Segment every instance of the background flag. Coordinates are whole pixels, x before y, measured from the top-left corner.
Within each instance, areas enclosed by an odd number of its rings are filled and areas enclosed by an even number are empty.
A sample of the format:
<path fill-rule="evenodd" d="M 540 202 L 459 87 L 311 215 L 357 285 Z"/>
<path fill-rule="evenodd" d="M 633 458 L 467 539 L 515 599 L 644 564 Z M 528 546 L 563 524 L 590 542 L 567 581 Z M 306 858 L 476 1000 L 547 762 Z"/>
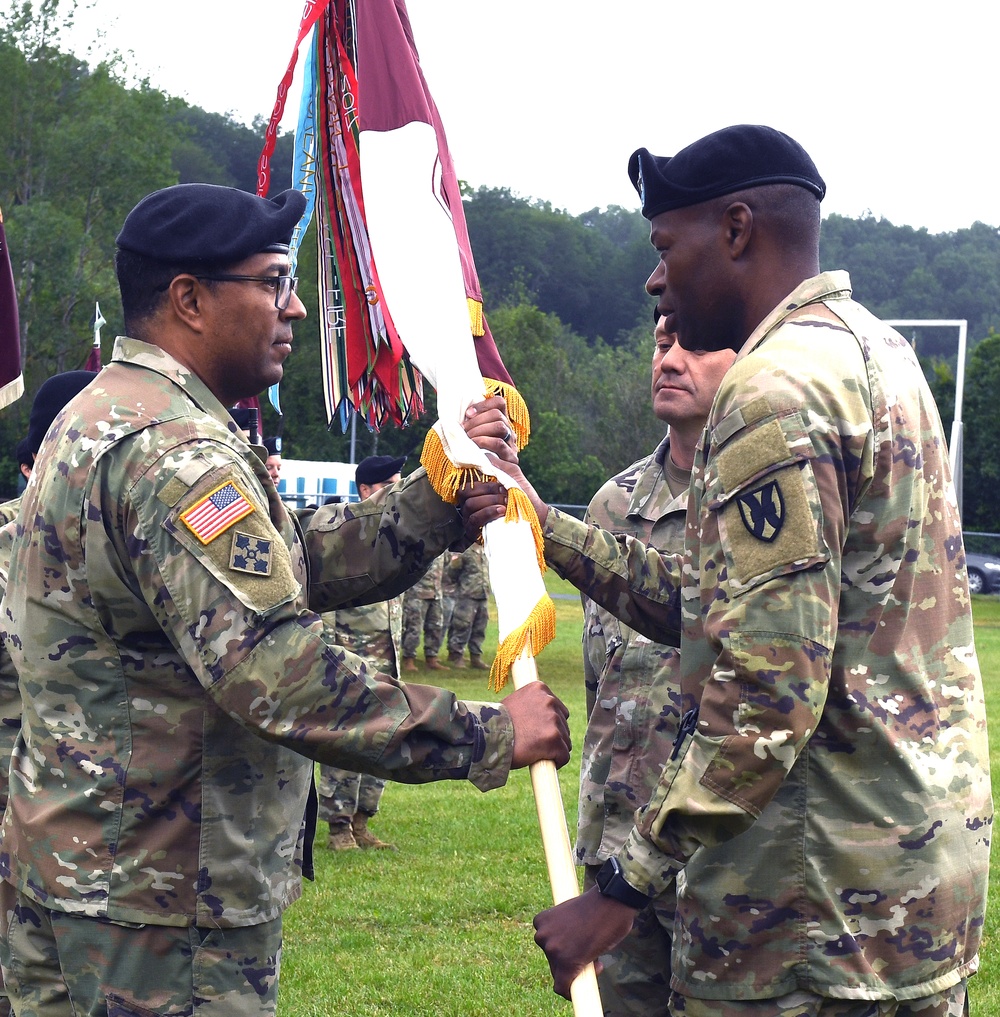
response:
<path fill-rule="evenodd" d="M 23 394 L 24 388 L 21 360 L 19 321 L 16 292 L 11 261 L 4 228 L 2 210 L 0 210 L 0 407 L 9 405 Z"/>
<path fill-rule="evenodd" d="M 422 459 L 434 487 L 445 500 L 456 500 L 458 487 L 470 477 L 494 476 L 508 488 L 508 518 L 488 524 L 483 535 L 497 607 L 501 642 L 491 676 L 494 689 L 502 686 L 510 671 L 518 687 L 536 679 L 534 656 L 554 634 L 554 608 L 542 581 L 541 533 L 533 508 L 514 482 L 495 467 L 465 433 L 461 423 L 469 406 L 490 392 L 503 390 L 520 448 L 528 439 L 527 413 L 504 368 L 486 324 L 457 180 L 438 112 L 424 79 L 403 0 L 328 0 L 324 5 L 306 3 L 295 49 L 312 28 L 292 179 L 307 195 L 306 211 L 293 240 L 302 236 L 315 208 L 320 270 L 320 316 L 328 378 L 328 417 L 350 404 L 375 428 L 389 418 L 398 425 L 421 408 L 421 373 L 435 386 L 440 419 L 428 436 Z M 580 892 L 554 764 L 542 761 L 530 768 L 553 896 L 558 903 Z M 589 966 L 570 989 L 577 1015 L 602 1013 L 593 966 Z M 293 54 L 268 130 L 269 137 L 283 109 L 286 85 L 297 57 Z M 259 165 L 258 193 L 267 194 L 269 153 L 266 143 Z"/>

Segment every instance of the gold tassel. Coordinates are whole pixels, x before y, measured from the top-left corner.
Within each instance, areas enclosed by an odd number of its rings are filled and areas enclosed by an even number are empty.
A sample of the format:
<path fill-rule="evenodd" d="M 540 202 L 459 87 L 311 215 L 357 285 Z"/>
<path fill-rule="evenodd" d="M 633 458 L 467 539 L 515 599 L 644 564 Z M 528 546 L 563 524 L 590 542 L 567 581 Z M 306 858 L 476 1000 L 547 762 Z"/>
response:
<path fill-rule="evenodd" d="M 544 574 L 547 568 L 544 556 L 544 540 L 539 519 L 533 506 L 525 493 L 519 488 L 512 488 L 508 490 L 505 517 L 505 522 L 527 521 L 530 526 L 540 574 Z"/>
<path fill-rule="evenodd" d="M 438 433 L 432 428 L 426 435 L 420 461 L 426 470 L 432 487 L 442 500 L 450 504 L 458 504 L 458 492 L 462 487 L 475 481 L 487 479 L 481 471 L 473 467 L 458 467 L 454 465 L 445 452 Z"/>
<path fill-rule="evenodd" d="M 526 645 L 530 644 L 532 655 L 537 656 L 544 647 L 555 637 L 555 605 L 546 593 L 532 610 L 525 622 L 507 636 L 500 645 L 490 673 L 490 690 L 499 693 L 507 683 L 511 666 L 521 655 Z"/>
<path fill-rule="evenodd" d="M 528 443 L 530 435 L 530 419 L 528 410 L 522 396 L 511 384 L 492 379 L 484 378 L 487 396 L 496 395 L 502 395 L 506 402 L 507 416 L 510 421 L 516 437 L 518 450 L 524 449 Z"/>
<path fill-rule="evenodd" d="M 482 337 L 485 333 L 485 328 L 482 302 L 471 297 L 467 297 L 467 303 L 470 319 L 471 332 L 474 337 Z"/>

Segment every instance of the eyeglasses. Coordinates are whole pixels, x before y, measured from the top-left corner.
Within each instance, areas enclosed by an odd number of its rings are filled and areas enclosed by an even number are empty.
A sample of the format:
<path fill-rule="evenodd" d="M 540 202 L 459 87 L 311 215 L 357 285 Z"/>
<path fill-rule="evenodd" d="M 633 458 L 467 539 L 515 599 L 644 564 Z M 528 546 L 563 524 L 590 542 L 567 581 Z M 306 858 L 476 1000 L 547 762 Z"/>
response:
<path fill-rule="evenodd" d="M 211 275 L 195 275 L 199 280 L 218 281 L 257 282 L 268 284 L 273 287 L 275 292 L 274 301 L 275 308 L 279 310 L 286 310 L 290 302 L 291 294 L 297 291 L 298 277 L 289 275 L 278 275 L 258 276 L 231 274 L 215 274 Z"/>

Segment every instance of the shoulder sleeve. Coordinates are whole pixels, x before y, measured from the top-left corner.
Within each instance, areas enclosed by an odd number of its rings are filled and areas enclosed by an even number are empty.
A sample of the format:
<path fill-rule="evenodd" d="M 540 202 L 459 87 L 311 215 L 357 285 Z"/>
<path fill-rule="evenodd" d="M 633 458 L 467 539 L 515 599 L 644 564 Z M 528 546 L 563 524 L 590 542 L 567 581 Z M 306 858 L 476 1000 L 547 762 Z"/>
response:
<path fill-rule="evenodd" d="M 306 567 L 267 516 L 262 493 L 247 468 L 224 449 L 200 448 L 171 452 L 131 485 L 123 512 L 128 556 L 141 595 L 185 662 L 217 705 L 244 727 L 317 761 L 407 782 L 465 778 L 484 789 L 504 783 L 511 760 L 512 738 L 510 716 L 501 704 L 465 704 L 448 690 L 400 683 L 334 642 L 321 617 L 308 609 L 296 578 Z"/>
<path fill-rule="evenodd" d="M 554 508 L 550 508 L 544 529 L 546 559 L 556 572 L 597 603 L 611 611 L 625 623 L 654 641 L 677 646 L 680 630 L 680 584 L 683 554 L 664 554 L 629 535 L 619 535 L 585 523 Z"/>
<path fill-rule="evenodd" d="M 408 477 L 362 502 L 321 507 L 302 520 L 310 570 L 309 601 L 314 610 L 326 611 L 340 606 L 364 604 L 396 597 L 415 583 L 445 549 L 463 538 L 463 526 L 455 507 L 442 501 L 431 486 L 422 467 Z"/>

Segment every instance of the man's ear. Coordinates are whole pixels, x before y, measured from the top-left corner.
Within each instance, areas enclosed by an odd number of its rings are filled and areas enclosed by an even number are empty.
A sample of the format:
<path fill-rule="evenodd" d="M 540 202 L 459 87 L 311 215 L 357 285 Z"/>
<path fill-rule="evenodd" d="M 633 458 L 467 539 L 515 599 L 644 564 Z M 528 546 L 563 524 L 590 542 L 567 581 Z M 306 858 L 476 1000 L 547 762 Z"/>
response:
<path fill-rule="evenodd" d="M 174 314 L 193 331 L 202 332 L 205 328 L 203 301 L 207 290 L 195 276 L 188 274 L 181 274 L 173 278 L 167 291 L 168 301 Z"/>
<path fill-rule="evenodd" d="M 749 244 L 753 228 L 753 213 L 749 206 L 743 202 L 736 201 L 729 205 L 723 213 L 722 224 L 730 257 L 735 260 L 741 257 Z"/>

